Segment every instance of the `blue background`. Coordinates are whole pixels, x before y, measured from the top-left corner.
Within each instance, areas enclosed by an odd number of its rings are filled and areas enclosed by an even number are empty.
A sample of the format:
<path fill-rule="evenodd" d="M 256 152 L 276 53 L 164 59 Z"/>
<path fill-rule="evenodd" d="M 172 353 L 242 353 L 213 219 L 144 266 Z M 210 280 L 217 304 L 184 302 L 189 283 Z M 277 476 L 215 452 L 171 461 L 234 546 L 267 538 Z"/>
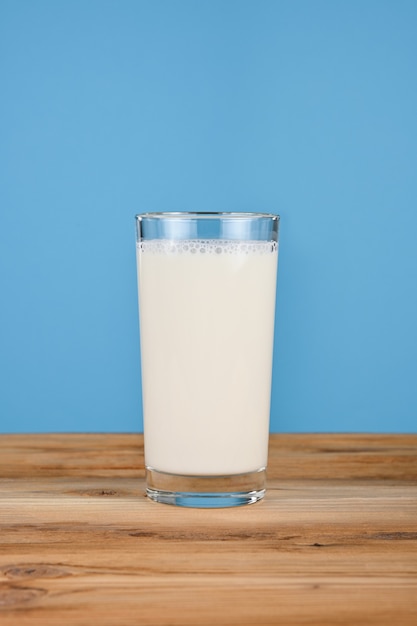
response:
<path fill-rule="evenodd" d="M 0 431 L 136 431 L 142 428 L 133 214 L 146 210 L 231 210 L 280 212 L 282 220 L 271 431 L 417 431 L 417 3 L 413 0 L 297 0 L 257 1 L 4 0 L 0 2 L 1 97 L 0 338 Z"/>

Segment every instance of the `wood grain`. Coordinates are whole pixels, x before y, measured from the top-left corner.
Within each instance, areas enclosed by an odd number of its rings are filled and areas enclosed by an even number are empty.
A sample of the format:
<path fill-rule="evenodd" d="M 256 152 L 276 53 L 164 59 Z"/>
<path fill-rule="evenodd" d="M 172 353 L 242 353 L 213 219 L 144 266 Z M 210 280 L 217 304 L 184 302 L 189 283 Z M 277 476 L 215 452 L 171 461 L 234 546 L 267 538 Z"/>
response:
<path fill-rule="evenodd" d="M 0 626 L 116 624 L 182 625 L 311 624 L 417 625 L 417 435 L 272 435 L 267 496 L 261 503 L 236 509 L 208 510 L 183 509 L 153 503 L 144 496 L 143 441 L 141 435 L 78 434 L 0 435 Z"/>

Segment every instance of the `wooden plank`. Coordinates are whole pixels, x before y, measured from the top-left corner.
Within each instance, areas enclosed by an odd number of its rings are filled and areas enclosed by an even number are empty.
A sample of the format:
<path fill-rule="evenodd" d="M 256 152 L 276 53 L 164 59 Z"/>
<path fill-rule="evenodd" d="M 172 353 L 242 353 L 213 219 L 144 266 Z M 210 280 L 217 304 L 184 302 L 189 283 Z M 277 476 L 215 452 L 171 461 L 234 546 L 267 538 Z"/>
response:
<path fill-rule="evenodd" d="M 417 435 L 331 434 L 275 434 L 270 437 L 269 467 L 268 472 L 271 479 L 304 478 L 369 478 L 417 480 Z M 143 446 L 143 434 L 77 434 L 0 435 L 0 477 L 57 476 L 108 476 L 139 477 L 144 475 Z"/>
<path fill-rule="evenodd" d="M 142 436 L 138 435 L 5 435 L 0 438 L 0 626 L 65 624 L 191 624 L 393 624 L 416 625 L 417 617 L 417 435 L 272 435 L 266 500 L 255 505 L 234 509 L 210 510 L 182 509 L 154 503 L 144 497 Z"/>

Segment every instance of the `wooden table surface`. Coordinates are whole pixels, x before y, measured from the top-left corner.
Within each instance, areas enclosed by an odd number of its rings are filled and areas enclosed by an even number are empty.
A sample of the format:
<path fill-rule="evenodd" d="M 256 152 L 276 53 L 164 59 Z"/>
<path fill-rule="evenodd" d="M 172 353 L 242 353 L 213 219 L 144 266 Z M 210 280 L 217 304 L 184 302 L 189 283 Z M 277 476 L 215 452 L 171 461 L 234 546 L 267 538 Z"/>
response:
<path fill-rule="evenodd" d="M 0 626 L 51 625 L 226 625 L 310 624 L 331 625 L 417 625 L 417 435 L 272 435 L 267 496 L 259 503 L 234 509 L 203 510 L 178 508 L 149 501 L 144 495 L 143 444 L 141 435 L 117 434 L 55 434 L 47 435 L 0 435 Z"/>

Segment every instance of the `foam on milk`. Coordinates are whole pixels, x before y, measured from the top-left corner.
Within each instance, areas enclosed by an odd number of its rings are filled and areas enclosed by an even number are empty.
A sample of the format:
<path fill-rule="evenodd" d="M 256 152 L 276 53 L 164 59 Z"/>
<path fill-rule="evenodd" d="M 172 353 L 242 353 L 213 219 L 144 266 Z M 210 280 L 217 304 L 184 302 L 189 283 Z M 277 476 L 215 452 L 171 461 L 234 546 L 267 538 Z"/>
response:
<path fill-rule="evenodd" d="M 265 254 L 272 253 L 277 251 L 277 243 L 273 241 L 244 241 L 224 240 L 210 239 L 206 240 L 202 239 L 184 240 L 177 241 L 169 240 L 158 240 L 156 239 L 143 241 L 137 244 L 138 251 L 149 253 L 182 254 L 239 254 L 251 254 L 255 253 L 260 254 Z"/>

